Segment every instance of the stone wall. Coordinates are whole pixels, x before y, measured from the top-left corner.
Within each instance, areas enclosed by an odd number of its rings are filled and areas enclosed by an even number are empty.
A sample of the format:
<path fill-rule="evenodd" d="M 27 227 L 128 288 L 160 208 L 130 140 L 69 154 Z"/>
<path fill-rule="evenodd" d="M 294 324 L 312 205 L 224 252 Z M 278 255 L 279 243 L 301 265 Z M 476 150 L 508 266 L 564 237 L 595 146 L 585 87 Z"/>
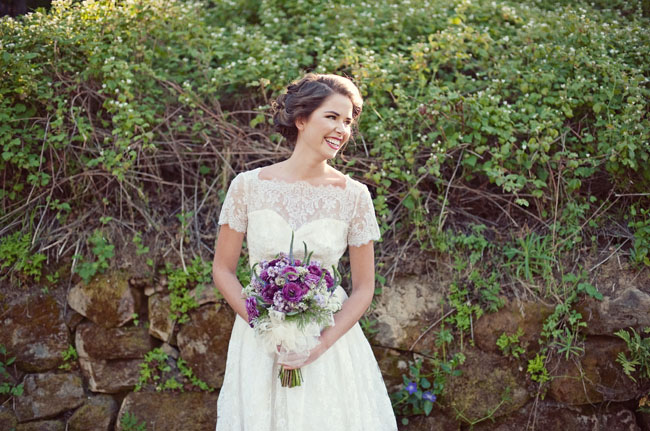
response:
<path fill-rule="evenodd" d="M 119 271 L 97 278 L 87 285 L 80 284 L 70 290 L 66 297 L 57 300 L 56 295 L 32 295 L 5 300 L 2 305 L 0 343 L 6 347 L 9 357 L 15 357 L 15 363 L 9 367 L 9 384 L 23 383 L 24 392 L 10 403 L 5 403 L 8 397 L 0 398 L 0 430 L 35 431 L 104 431 L 121 430 L 121 418 L 128 413 L 135 415 L 138 423 L 146 422 L 148 430 L 214 430 L 216 422 L 217 391 L 201 391 L 189 383 L 172 392 L 156 392 L 151 383 L 138 392 L 133 391 L 138 382 L 145 354 L 158 347 L 171 358 L 183 358 L 198 378 L 215 389 L 222 383 L 226 354 L 234 313 L 218 301 L 212 288 L 205 289 L 197 300 L 200 306 L 189 313 L 189 322 L 177 326 L 170 317 L 170 299 L 159 286 L 149 286 Z M 183 377 L 171 359 L 167 375 L 182 383 Z M 79 359 L 65 361 L 63 355 L 71 344 L 75 347 Z"/>
<path fill-rule="evenodd" d="M 177 376 L 183 390 L 157 392 L 151 382 L 135 393 L 145 355 L 158 347 L 171 358 L 183 358 L 197 377 L 215 389 L 222 383 L 227 347 L 234 313 L 217 299 L 211 287 L 195 295 L 200 306 L 189 313 L 189 321 L 179 325 L 170 318 L 170 299 L 164 286 L 152 286 L 125 273 L 118 271 L 96 278 L 91 284 L 74 286 L 63 298 L 53 294 L 34 294 L 4 298 L 0 303 L 0 342 L 15 359 L 3 381 L 24 386 L 24 393 L 10 400 L 0 397 L 0 430 L 41 430 L 98 431 L 121 430 L 121 418 L 133 413 L 139 422 L 146 422 L 148 430 L 213 430 L 216 422 L 217 391 L 201 391 L 183 379 L 175 361 L 170 359 L 168 375 Z M 647 275 L 610 291 L 603 301 L 583 301 L 577 306 L 588 324 L 585 329 L 584 354 L 555 360 L 547 365 L 553 378 L 542 397 L 526 374 L 524 362 L 503 356 L 495 344 L 499 335 L 522 329 L 521 344 L 529 356 L 539 348 L 537 343 L 544 319 L 552 312 L 551 306 L 522 300 L 508 302 L 499 312 L 485 315 L 476 322 L 462 350 L 467 358 L 458 377 L 449 380 L 430 417 L 413 417 L 403 430 L 466 430 L 473 421 L 475 430 L 650 430 L 650 417 L 636 411 L 636 401 L 650 390 L 648 381 L 634 382 L 624 375 L 615 357 L 627 347 L 613 332 L 621 328 L 650 326 L 650 287 Z M 379 331 L 371 340 L 390 392 L 399 389 L 406 364 L 417 353 L 435 351 L 433 329 L 444 313 L 440 305 L 445 287 L 441 279 L 439 284 L 416 277 L 401 277 L 386 286 L 374 309 Z M 79 359 L 65 361 L 62 354 L 73 344 Z"/>

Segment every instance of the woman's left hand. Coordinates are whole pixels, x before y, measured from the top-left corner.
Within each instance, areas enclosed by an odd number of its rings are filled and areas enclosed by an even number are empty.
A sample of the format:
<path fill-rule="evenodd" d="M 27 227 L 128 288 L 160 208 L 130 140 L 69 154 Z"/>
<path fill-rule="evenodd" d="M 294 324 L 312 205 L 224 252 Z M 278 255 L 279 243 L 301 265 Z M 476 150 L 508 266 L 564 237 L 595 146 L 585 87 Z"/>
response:
<path fill-rule="evenodd" d="M 323 354 L 326 350 L 323 343 L 319 342 L 315 347 L 310 350 L 309 355 L 306 360 L 299 365 L 295 365 L 291 366 L 280 363 L 285 370 L 290 370 L 304 367 L 314 361 Z"/>

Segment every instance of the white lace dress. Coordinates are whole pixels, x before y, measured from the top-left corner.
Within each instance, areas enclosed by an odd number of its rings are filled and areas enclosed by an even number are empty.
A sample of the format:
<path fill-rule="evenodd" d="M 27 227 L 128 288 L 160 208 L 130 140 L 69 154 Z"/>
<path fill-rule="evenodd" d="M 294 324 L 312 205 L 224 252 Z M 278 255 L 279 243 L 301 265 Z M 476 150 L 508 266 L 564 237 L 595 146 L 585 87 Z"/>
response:
<path fill-rule="evenodd" d="M 232 330 L 223 385 L 219 395 L 216 431 L 396 431 L 397 426 L 383 379 L 372 351 L 358 323 L 315 361 L 302 368 L 304 383 L 299 387 L 283 389 L 278 378 L 277 356 L 268 354 L 245 320 L 237 316 Z M 258 169 L 238 174 L 232 182 L 221 210 L 219 224 L 227 224 L 234 230 L 246 233 L 250 263 L 271 259 L 280 251 L 288 253 L 291 235 L 294 230 L 296 249 L 301 251 L 303 240 L 314 253 L 312 259 L 320 260 L 324 267 L 336 265 L 349 244 L 357 247 L 380 237 L 371 198 L 366 186 L 346 176 L 345 188 L 332 185 L 315 186 L 303 181 L 289 183 L 278 180 L 260 180 Z M 335 293 L 346 299 L 347 295 L 339 285 Z"/>

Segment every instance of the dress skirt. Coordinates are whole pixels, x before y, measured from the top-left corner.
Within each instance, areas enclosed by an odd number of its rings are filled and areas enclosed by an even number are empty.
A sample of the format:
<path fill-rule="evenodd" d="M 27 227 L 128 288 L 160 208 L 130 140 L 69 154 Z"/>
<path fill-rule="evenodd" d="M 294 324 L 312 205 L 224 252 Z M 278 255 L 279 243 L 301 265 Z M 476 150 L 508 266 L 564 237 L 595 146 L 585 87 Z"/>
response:
<path fill-rule="evenodd" d="M 269 355 L 253 329 L 237 314 L 230 340 L 224 381 L 218 398 L 216 431 L 397 431 L 395 417 L 379 367 L 369 344 L 358 323 L 356 324 L 322 355 L 312 363 L 302 368 L 303 381 L 301 387 L 283 388 L 278 377 L 279 367 L 276 355 Z M 342 288 L 337 287 L 337 294 L 347 297 Z"/>

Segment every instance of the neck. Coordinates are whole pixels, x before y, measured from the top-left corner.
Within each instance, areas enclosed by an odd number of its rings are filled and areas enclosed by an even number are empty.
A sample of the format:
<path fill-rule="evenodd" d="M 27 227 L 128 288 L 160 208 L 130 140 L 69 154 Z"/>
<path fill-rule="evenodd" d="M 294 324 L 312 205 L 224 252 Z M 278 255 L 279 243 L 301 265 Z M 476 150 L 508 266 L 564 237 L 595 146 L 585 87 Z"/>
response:
<path fill-rule="evenodd" d="M 321 177 L 325 175 L 329 169 L 329 166 L 326 159 L 324 159 L 305 145 L 301 145 L 298 141 L 295 146 L 292 154 L 284 163 L 285 166 L 296 180 L 304 180 Z"/>

